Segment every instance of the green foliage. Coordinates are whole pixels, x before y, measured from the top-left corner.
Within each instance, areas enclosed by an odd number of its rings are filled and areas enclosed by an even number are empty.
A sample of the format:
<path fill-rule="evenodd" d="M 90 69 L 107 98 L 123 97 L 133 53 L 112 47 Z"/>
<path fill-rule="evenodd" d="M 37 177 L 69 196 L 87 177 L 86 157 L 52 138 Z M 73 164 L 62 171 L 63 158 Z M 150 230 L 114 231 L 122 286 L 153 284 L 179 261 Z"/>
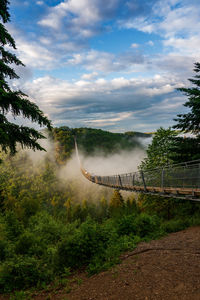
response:
<path fill-rule="evenodd" d="M 173 155 L 172 150 L 171 150 L 174 145 L 174 137 L 178 134 L 174 131 L 170 129 L 172 128 L 165 129 L 161 127 L 156 131 L 156 132 L 154 136 L 153 137 L 152 143 L 148 146 L 147 153 L 147 158 L 144 159 L 140 166 L 141 169 L 145 170 L 149 169 L 153 169 L 161 167 L 168 165 L 174 161 L 172 159 Z"/>
<path fill-rule="evenodd" d="M 179 114 L 175 120 L 178 123 L 173 127 L 178 129 L 182 130 L 180 131 L 195 133 L 193 134 L 199 135 L 200 133 L 200 74 L 199 76 L 200 68 L 200 62 L 199 64 L 198 62 L 193 65 L 195 66 L 194 70 L 196 74 L 193 79 L 189 79 L 189 81 L 196 87 L 188 88 L 179 88 L 178 90 L 183 92 L 188 98 L 187 102 L 183 105 L 191 110 L 188 113 L 184 114 Z"/>
<path fill-rule="evenodd" d="M 85 267 L 90 275 L 100 271 L 105 270 L 119 262 L 119 258 L 122 251 L 134 249 L 138 242 L 155 238 L 157 238 L 166 233 L 183 229 L 190 225 L 198 224 L 200 212 L 199 202 L 195 206 L 187 204 L 181 206 L 179 202 L 174 209 L 176 213 L 176 218 L 169 221 L 163 220 L 155 215 L 151 215 L 140 211 L 148 208 L 147 202 L 145 206 L 141 206 L 142 203 L 140 199 L 140 207 L 127 210 L 127 204 L 125 201 L 120 215 L 115 215 L 111 217 L 105 215 L 99 222 L 97 217 L 100 206 L 96 206 L 96 213 L 87 218 L 80 223 L 80 220 L 70 223 L 64 219 L 60 219 L 46 210 L 42 210 L 29 217 L 28 221 L 24 225 L 12 211 L 1 215 L 0 220 L 0 230 L 1 234 L 0 243 L 1 254 L 0 281 L 0 291 L 6 292 L 18 289 L 25 289 L 32 286 L 42 287 L 55 279 L 64 278 L 69 275 L 65 271 Z M 84 203 L 80 206 L 80 210 L 85 210 L 90 208 Z"/>
<path fill-rule="evenodd" d="M 165 219 L 169 219 L 175 216 L 176 213 L 175 208 L 176 204 L 182 203 L 182 201 L 177 199 L 169 198 L 167 196 L 167 198 L 156 195 L 150 195 L 140 194 L 138 201 L 138 205 L 139 204 L 141 209 L 149 214 L 156 214 L 161 217 Z"/>
<path fill-rule="evenodd" d="M 62 267 L 77 267 L 81 265 L 87 264 L 95 253 L 95 250 L 99 248 L 99 243 L 101 238 L 98 225 L 94 222 L 88 219 L 86 222 L 81 225 L 79 229 L 77 229 L 73 235 L 63 240 L 58 247 L 58 264 Z"/>
<path fill-rule="evenodd" d="M 132 214 L 130 215 L 126 215 L 121 218 L 120 219 L 118 224 L 118 228 L 117 230 L 119 235 L 131 235 L 129 234 L 135 235 L 136 233 L 136 227 L 135 225 L 136 215 Z"/>
<path fill-rule="evenodd" d="M 110 214 L 114 216 L 114 215 L 116 216 L 117 214 L 117 216 L 121 214 L 122 212 L 123 214 L 124 204 L 124 200 L 119 190 L 117 189 L 115 190 L 114 190 L 113 194 L 110 200 L 109 207 Z"/>
<path fill-rule="evenodd" d="M 19 221 L 16 215 L 11 211 L 10 211 L 6 214 L 5 219 L 7 235 L 10 240 L 16 240 L 21 233 L 23 232 L 24 228 L 23 224 Z"/>
<path fill-rule="evenodd" d="M 5 115 L 10 112 L 11 112 L 14 117 L 21 116 L 39 124 L 41 126 L 47 126 L 50 130 L 51 125 L 48 119 L 39 108 L 36 104 L 28 100 L 26 95 L 20 91 L 12 91 L 7 83 L 6 78 L 13 79 L 19 78 L 15 71 L 11 66 L 15 64 L 24 66 L 22 62 L 12 53 L 7 50 L 9 46 L 16 50 L 15 42 L 2 23 L 0 26 L 0 51 L 1 55 L 0 64 L 0 95 L 1 99 L 0 104 L 0 145 L 2 150 L 6 152 L 9 150 L 12 154 L 16 153 L 16 146 L 18 142 L 21 146 L 40 150 L 44 150 L 37 141 L 39 139 L 45 137 L 35 129 L 24 126 L 20 126 L 16 124 L 9 122 Z M 9 1 L 5 0 L 2 0 L 0 7 L 0 18 L 5 24 L 10 20 L 10 16 L 8 10 Z"/>
<path fill-rule="evenodd" d="M 154 236 L 154 235 L 159 228 L 160 224 L 160 220 L 156 215 L 150 216 L 146 214 L 143 213 L 137 217 L 135 221 L 136 230 L 136 234 L 142 238 L 145 237 Z"/>
<path fill-rule="evenodd" d="M 8 244 L 6 240 L 2 240 L 1 238 L 0 243 L 0 261 L 1 261 L 5 260 L 6 256 L 6 252 L 8 251 L 6 251 Z"/>
<path fill-rule="evenodd" d="M 169 233 L 179 231 L 184 229 L 188 227 L 189 226 L 189 222 L 186 218 L 186 220 L 180 219 L 173 219 L 175 220 L 171 220 L 162 224 L 161 229 L 165 232 Z"/>
<path fill-rule="evenodd" d="M 71 155 L 74 148 L 74 136 L 76 136 L 79 148 L 85 155 L 92 155 L 96 152 L 106 155 L 119 152 L 121 149 L 126 150 L 131 150 L 135 148 L 144 148 L 138 140 L 141 135 L 145 138 L 151 136 L 149 135 L 140 133 L 136 133 L 136 132 L 132 134 L 128 133 L 123 134 L 121 133 L 113 133 L 105 131 L 99 129 L 85 128 L 76 128 L 72 129 L 68 127 L 61 127 L 59 128 L 54 128 L 52 133 L 54 141 L 56 142 L 56 158 L 57 162 L 61 164 L 65 162 Z"/>
<path fill-rule="evenodd" d="M 144 213 L 138 215 L 134 215 L 132 214 L 127 216 L 123 216 L 120 220 L 118 224 L 118 233 L 121 235 L 129 235 L 138 236 L 142 238 L 146 236 L 146 237 L 152 234 L 155 234 L 158 229 L 159 231 L 160 223 L 160 219 L 156 216 L 155 215 L 151 216 Z"/>
<path fill-rule="evenodd" d="M 31 300 L 31 298 L 26 292 L 22 291 L 16 291 L 15 293 L 10 296 L 10 300 Z"/>
<path fill-rule="evenodd" d="M 173 142 L 172 148 L 168 150 L 171 151 L 171 159 L 176 163 L 180 163 L 184 162 L 189 161 L 200 159 L 200 136 L 194 137 L 186 137 L 176 136 L 178 137 L 174 137 Z"/>
<path fill-rule="evenodd" d="M 174 119 L 177 123 L 172 127 L 179 130 L 184 133 L 193 133 L 196 137 L 180 137 L 180 136 L 175 139 L 174 152 L 176 153 L 175 157 L 175 161 L 178 162 L 200 159 L 200 74 L 199 76 L 200 68 L 200 63 L 194 63 L 194 72 L 197 74 L 191 79 L 190 77 L 189 81 L 195 86 L 190 88 L 179 88 L 178 90 L 184 93 L 188 98 L 188 99 L 184 105 L 185 107 L 189 108 L 189 112 L 182 114 L 178 114 L 176 119 Z"/>
<path fill-rule="evenodd" d="M 16 254 L 26 255 L 27 254 L 33 254 L 39 256 L 43 253 L 45 248 L 45 244 L 42 240 L 40 236 L 38 236 L 31 232 L 27 231 L 24 231 L 19 237 L 15 244 L 15 250 Z"/>
<path fill-rule="evenodd" d="M 38 282 L 46 281 L 51 279 L 51 273 L 44 266 L 41 266 L 40 261 L 33 257 L 23 256 L 18 255 L 2 263 L 0 267 L 0 291 L 10 291 L 14 289 L 23 289 L 28 287 L 33 286 L 38 284 Z"/>

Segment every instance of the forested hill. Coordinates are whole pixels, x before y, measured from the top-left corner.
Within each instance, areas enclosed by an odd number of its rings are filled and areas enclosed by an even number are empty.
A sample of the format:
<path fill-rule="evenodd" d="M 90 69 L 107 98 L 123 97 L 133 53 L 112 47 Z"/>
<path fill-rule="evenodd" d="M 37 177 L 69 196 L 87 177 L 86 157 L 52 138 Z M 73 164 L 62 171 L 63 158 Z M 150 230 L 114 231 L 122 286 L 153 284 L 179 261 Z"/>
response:
<path fill-rule="evenodd" d="M 99 152 L 106 154 L 115 153 L 121 150 L 131 150 L 135 148 L 142 148 L 143 146 L 139 138 L 147 138 L 152 135 L 143 133 L 130 131 L 123 133 L 114 133 L 106 131 L 100 129 L 84 128 L 70 128 L 65 126 L 63 127 L 53 129 L 53 139 L 56 144 L 56 157 L 59 162 L 63 162 L 67 160 L 71 155 L 71 154 L 74 149 L 74 136 L 76 137 L 78 144 L 80 150 L 86 155 L 90 155 L 94 153 Z"/>

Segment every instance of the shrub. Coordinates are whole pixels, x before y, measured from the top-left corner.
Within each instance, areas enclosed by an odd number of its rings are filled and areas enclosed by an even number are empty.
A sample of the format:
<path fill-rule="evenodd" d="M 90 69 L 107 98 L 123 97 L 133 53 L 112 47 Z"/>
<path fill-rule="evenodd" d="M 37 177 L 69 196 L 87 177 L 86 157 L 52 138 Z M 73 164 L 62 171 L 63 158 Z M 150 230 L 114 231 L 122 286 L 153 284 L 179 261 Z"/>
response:
<path fill-rule="evenodd" d="M 80 228 L 75 230 L 75 233 L 62 241 L 58 246 L 58 256 L 57 258 L 59 266 L 65 266 L 74 268 L 88 263 L 93 255 L 103 250 L 103 246 L 104 238 L 100 230 L 100 225 L 88 218 L 80 227 Z"/>
<path fill-rule="evenodd" d="M 0 240 L 0 261 L 3 261 L 4 260 L 6 256 L 6 252 L 8 252 L 6 250 L 8 245 L 6 244 L 8 244 L 7 241 L 3 240 Z"/>
<path fill-rule="evenodd" d="M 63 225 L 59 220 L 57 220 L 47 213 L 42 211 L 31 218 L 29 222 L 29 227 L 31 231 L 34 235 L 40 236 L 41 240 L 45 243 L 50 243 L 54 244 L 55 243 L 61 239 L 64 233 L 65 227 L 64 223 Z"/>
<path fill-rule="evenodd" d="M 18 240 L 15 245 L 15 248 L 16 254 L 31 254 L 35 255 L 40 256 L 45 252 L 47 246 L 46 245 L 43 240 L 41 240 L 40 236 L 37 235 L 27 231 L 20 235 Z"/>
<path fill-rule="evenodd" d="M 11 259 L 6 261 L 1 265 L 0 270 L 0 290 L 6 292 L 11 291 L 14 289 L 22 289 L 30 287 L 38 284 L 43 281 L 50 280 L 52 277 L 51 271 L 44 268 L 37 259 L 33 257 L 21 256 L 16 256 Z"/>
<path fill-rule="evenodd" d="M 196 226 L 200 225 L 200 215 L 198 214 L 196 214 L 189 219 L 190 226 Z"/>
<path fill-rule="evenodd" d="M 137 235 L 141 237 L 142 238 L 149 235 L 154 235 L 159 231 L 160 227 L 160 219 L 156 216 L 151 216 L 144 213 L 143 213 L 139 215 L 130 215 L 124 216 L 120 219 L 118 220 L 117 229 L 119 235 Z"/>
<path fill-rule="evenodd" d="M 124 216 L 118 220 L 117 229 L 117 231 L 119 235 L 123 235 L 136 234 L 136 226 L 135 222 L 136 216 L 134 215 L 126 215 Z"/>
<path fill-rule="evenodd" d="M 10 240 L 16 240 L 21 233 L 23 232 L 24 228 L 22 224 L 18 219 L 14 213 L 14 212 L 10 211 L 12 212 L 8 212 L 5 217 L 5 224 L 7 236 Z"/>
<path fill-rule="evenodd" d="M 187 220 L 178 219 L 176 220 L 171 220 L 162 224 L 161 227 L 162 230 L 168 233 L 179 231 L 184 229 L 188 227 L 189 225 L 189 221 Z"/>
<path fill-rule="evenodd" d="M 152 236 L 154 237 L 160 230 L 160 221 L 159 217 L 155 216 L 151 216 L 144 213 L 138 215 L 135 220 L 136 234 L 142 238 L 148 236 Z"/>

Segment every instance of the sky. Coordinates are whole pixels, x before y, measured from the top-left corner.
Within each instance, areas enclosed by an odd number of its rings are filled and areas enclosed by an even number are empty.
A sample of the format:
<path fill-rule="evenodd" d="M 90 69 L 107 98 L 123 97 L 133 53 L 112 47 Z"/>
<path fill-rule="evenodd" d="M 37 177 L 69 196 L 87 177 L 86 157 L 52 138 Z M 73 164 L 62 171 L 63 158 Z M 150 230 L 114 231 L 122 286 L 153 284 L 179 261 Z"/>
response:
<path fill-rule="evenodd" d="M 10 8 L 11 22 L 6 24 L 6 27 L 15 40 L 17 48 L 16 54 L 27 67 L 15 67 L 20 79 L 10 83 L 14 89 L 20 89 L 28 95 L 30 100 L 36 102 L 42 111 L 52 120 L 53 126 L 85 127 L 98 128 L 115 132 L 135 131 L 152 132 L 162 126 L 166 128 L 173 125 L 176 115 L 186 110 L 183 105 L 187 98 L 175 89 L 185 86 L 189 86 L 188 78 L 193 76 L 194 62 L 200 61 L 200 5 L 199 0 L 78 0 L 44 0 L 37 1 L 11 0 Z"/>

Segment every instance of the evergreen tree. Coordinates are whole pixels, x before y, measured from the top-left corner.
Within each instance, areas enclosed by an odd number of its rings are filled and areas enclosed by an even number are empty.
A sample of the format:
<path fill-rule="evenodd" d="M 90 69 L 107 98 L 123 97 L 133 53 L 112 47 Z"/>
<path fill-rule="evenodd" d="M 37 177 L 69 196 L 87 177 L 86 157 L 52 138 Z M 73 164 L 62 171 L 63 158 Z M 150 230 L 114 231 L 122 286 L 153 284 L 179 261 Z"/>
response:
<path fill-rule="evenodd" d="M 112 216 L 118 216 L 122 213 L 124 206 L 124 200 L 119 190 L 117 189 L 115 189 L 112 196 L 110 200 L 109 207 L 109 211 Z"/>
<path fill-rule="evenodd" d="M 195 87 L 187 88 L 180 88 L 177 90 L 184 92 L 184 94 L 188 97 L 188 101 L 184 104 L 184 106 L 190 108 L 190 112 L 189 112 L 185 114 L 178 114 L 177 117 L 179 118 L 173 119 L 178 123 L 173 127 L 175 128 L 185 132 L 190 132 L 196 134 L 197 136 L 200 135 L 200 63 L 196 62 L 194 70 L 197 74 L 198 75 L 195 75 L 193 79 L 188 79 L 194 86 Z"/>
<path fill-rule="evenodd" d="M 123 207 L 124 205 L 124 200 L 119 190 L 117 189 L 115 190 L 114 190 L 113 194 L 110 200 L 110 207 L 116 208 Z"/>
<path fill-rule="evenodd" d="M 72 202 L 70 196 L 65 203 L 64 206 L 66 207 L 67 221 L 70 222 L 72 221 Z"/>
<path fill-rule="evenodd" d="M 108 204 L 107 199 L 103 196 L 100 200 L 100 215 L 101 219 L 109 217 L 108 216 Z"/>
<path fill-rule="evenodd" d="M 174 140 L 174 144 L 172 146 L 169 150 L 171 154 L 171 159 L 172 159 L 174 163 L 178 163 L 195 160 L 200 159 L 200 136 L 196 137 L 197 138 L 191 137 L 185 137 L 177 136 L 172 140 Z"/>
<path fill-rule="evenodd" d="M 29 127 L 17 125 L 8 121 L 6 114 L 10 111 L 14 117 L 21 116 L 39 124 L 41 126 L 47 126 L 50 130 L 51 125 L 48 119 L 38 107 L 36 104 L 28 100 L 26 95 L 21 90 L 15 91 L 11 90 L 5 78 L 14 79 L 19 78 L 14 69 L 9 64 L 21 65 L 24 66 L 22 62 L 12 53 L 7 50 L 7 45 L 16 50 L 15 42 L 3 24 L 10 21 L 10 15 L 8 10 L 9 0 L 0 0 L 0 19 L 3 23 L 0 23 L 0 52 L 1 56 L 0 63 L 0 146 L 2 150 L 6 152 L 9 150 L 13 155 L 16 151 L 16 146 L 18 142 L 21 146 L 40 150 L 45 150 L 38 144 L 37 140 L 45 137 L 35 129 Z"/>
<path fill-rule="evenodd" d="M 194 70 L 197 74 L 193 78 L 187 79 L 195 86 L 190 88 L 180 88 L 177 90 L 184 92 L 188 99 L 184 106 L 189 108 L 191 110 L 185 114 L 179 114 L 175 120 L 178 123 L 173 127 L 186 133 L 189 132 L 195 134 L 195 137 L 183 137 L 179 136 L 174 139 L 175 143 L 174 145 L 175 161 L 178 162 L 195 160 L 200 158 L 200 63 L 194 63 L 195 67 Z"/>

